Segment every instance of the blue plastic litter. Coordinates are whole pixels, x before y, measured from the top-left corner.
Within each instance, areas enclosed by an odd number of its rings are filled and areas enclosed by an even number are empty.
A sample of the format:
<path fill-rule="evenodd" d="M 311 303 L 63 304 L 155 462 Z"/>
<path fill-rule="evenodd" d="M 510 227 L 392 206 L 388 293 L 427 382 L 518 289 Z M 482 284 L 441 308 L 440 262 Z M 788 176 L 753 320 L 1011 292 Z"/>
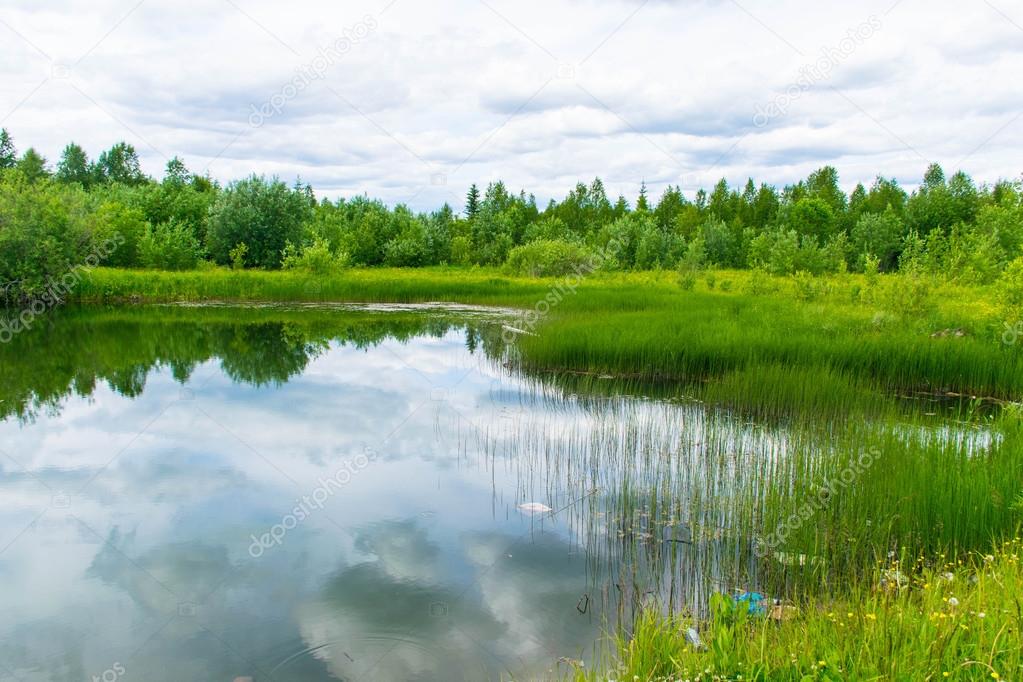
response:
<path fill-rule="evenodd" d="M 766 615 L 766 610 L 763 604 L 765 598 L 762 594 L 755 592 L 744 592 L 736 598 L 736 603 L 743 602 L 748 603 L 748 613 L 751 615 Z"/>

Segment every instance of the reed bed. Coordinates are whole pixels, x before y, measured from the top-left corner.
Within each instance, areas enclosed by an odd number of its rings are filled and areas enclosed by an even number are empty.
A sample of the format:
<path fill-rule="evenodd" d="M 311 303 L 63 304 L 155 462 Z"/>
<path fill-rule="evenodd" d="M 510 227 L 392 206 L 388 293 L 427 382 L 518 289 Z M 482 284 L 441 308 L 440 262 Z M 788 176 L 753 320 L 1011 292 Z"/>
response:
<path fill-rule="evenodd" d="M 565 397 L 549 385 L 523 401 L 518 422 L 475 433 L 473 447 L 492 461 L 515 462 L 522 499 L 549 499 L 592 559 L 592 595 L 625 631 L 651 599 L 666 613 L 707 614 L 712 593 L 754 589 L 784 599 L 833 594 L 868 577 L 879 559 L 908 552 L 954 556 L 987 546 L 993 539 L 1013 532 L 1022 519 L 1017 501 L 1023 489 L 1023 434 L 1018 417 L 1010 412 L 967 420 L 938 419 L 895 411 L 865 420 L 798 420 L 770 422 L 740 418 L 732 412 L 692 402 L 670 403 L 625 397 Z"/>

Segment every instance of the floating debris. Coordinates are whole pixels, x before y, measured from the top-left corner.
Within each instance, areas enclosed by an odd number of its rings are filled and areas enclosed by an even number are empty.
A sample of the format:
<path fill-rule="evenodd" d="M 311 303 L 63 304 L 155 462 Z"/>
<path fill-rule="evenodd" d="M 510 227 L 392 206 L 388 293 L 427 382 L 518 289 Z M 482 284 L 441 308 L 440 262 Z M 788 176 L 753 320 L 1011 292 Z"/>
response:
<path fill-rule="evenodd" d="M 578 612 L 584 615 L 588 610 L 590 602 L 590 598 L 588 593 L 582 595 L 577 603 L 576 607 Z"/>
<path fill-rule="evenodd" d="M 518 510 L 531 514 L 540 514 L 552 512 L 552 508 L 544 504 L 537 502 L 531 502 L 518 505 Z"/>
<path fill-rule="evenodd" d="M 536 334 L 507 325 L 502 325 L 502 329 L 516 334 L 532 336 L 536 336 Z"/>

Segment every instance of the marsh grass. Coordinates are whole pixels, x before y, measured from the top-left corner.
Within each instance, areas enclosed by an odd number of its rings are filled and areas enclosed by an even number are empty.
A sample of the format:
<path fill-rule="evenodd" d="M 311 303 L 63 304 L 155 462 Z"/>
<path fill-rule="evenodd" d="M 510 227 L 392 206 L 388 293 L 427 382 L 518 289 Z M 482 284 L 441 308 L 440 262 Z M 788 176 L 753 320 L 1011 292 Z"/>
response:
<path fill-rule="evenodd" d="M 742 419 L 729 411 L 691 402 L 669 403 L 634 398 L 587 395 L 568 399 L 579 413 L 566 420 L 565 407 L 539 410 L 536 417 L 482 439 L 481 450 L 491 457 L 516 460 L 523 491 L 544 494 L 554 507 L 567 506 L 566 520 L 594 560 L 590 572 L 591 592 L 617 628 L 627 632 L 643 607 L 653 601 L 667 614 L 682 612 L 705 618 L 713 593 L 752 589 L 784 599 L 831 598 L 870 577 L 880 559 L 912 553 L 955 557 L 989 545 L 992 538 L 1012 533 L 1023 519 L 1015 502 L 1023 488 L 1023 432 L 1013 412 L 968 420 L 941 419 L 889 411 L 869 419 L 769 421 Z M 549 385 L 537 400 L 565 402 Z"/>
<path fill-rule="evenodd" d="M 429 268 L 423 269 L 354 269 L 323 277 L 291 272 L 236 271 L 221 269 L 179 273 L 98 269 L 89 273 L 76 293 L 80 302 L 249 301 L 456 302 L 517 307 L 537 314 L 536 335 L 519 338 L 521 365 L 531 371 L 571 371 L 655 381 L 690 382 L 719 380 L 742 385 L 725 397 L 734 401 L 756 393 L 760 404 L 772 403 L 771 388 L 778 388 L 779 404 L 799 402 L 840 412 L 854 394 L 863 390 L 950 393 L 1009 399 L 1023 395 L 1023 353 L 999 342 L 999 327 L 989 291 L 934 284 L 928 291 L 928 305 L 905 310 L 896 294 L 902 283 L 896 278 L 869 286 L 851 274 L 833 278 L 811 301 L 800 298 L 796 282 L 772 278 L 770 287 L 747 287 L 753 274 L 741 272 L 726 273 L 736 284 L 734 291 L 710 290 L 703 282 L 692 291 L 681 291 L 670 273 L 590 274 L 572 292 L 564 289 L 565 279 L 513 277 L 488 269 Z M 962 334 L 939 335 L 950 328 Z"/>
<path fill-rule="evenodd" d="M 888 560 L 875 566 L 870 575 L 845 586 L 838 597 L 789 603 L 774 613 L 784 618 L 772 618 L 770 604 L 763 616 L 750 616 L 745 605 L 724 597 L 709 619 L 695 619 L 687 615 L 666 616 L 648 609 L 637 618 L 632 633 L 609 636 L 598 664 L 574 670 L 574 680 L 747 680 L 1023 680 L 1023 648 L 1020 644 L 1023 627 L 1023 571 L 1020 566 L 1023 543 L 1018 536 L 982 553 L 970 553 L 954 560 L 942 555 L 922 555 L 908 561 Z M 705 648 L 698 649 L 687 643 L 683 632 L 690 627 L 699 628 Z"/>

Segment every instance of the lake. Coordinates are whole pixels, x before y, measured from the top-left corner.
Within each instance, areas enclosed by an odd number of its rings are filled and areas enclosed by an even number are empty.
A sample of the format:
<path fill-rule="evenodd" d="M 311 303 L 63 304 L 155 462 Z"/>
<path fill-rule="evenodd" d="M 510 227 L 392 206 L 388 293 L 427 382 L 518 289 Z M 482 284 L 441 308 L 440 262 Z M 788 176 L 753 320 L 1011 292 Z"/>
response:
<path fill-rule="evenodd" d="M 565 674 L 580 660 L 590 663 L 608 634 L 628 623 L 642 605 L 700 611 L 710 591 L 756 587 L 759 563 L 749 528 L 756 526 L 763 483 L 798 448 L 827 446 L 825 435 L 807 436 L 782 420 L 754 421 L 677 397 L 594 378 L 584 392 L 572 381 L 518 371 L 501 310 L 374 306 L 211 306 L 58 310 L 0 351 L 0 680 L 481 680 Z M 981 432 L 953 435 L 940 424 L 930 438 L 985 448 L 991 436 Z M 776 551 L 774 565 L 793 563 Z"/>

